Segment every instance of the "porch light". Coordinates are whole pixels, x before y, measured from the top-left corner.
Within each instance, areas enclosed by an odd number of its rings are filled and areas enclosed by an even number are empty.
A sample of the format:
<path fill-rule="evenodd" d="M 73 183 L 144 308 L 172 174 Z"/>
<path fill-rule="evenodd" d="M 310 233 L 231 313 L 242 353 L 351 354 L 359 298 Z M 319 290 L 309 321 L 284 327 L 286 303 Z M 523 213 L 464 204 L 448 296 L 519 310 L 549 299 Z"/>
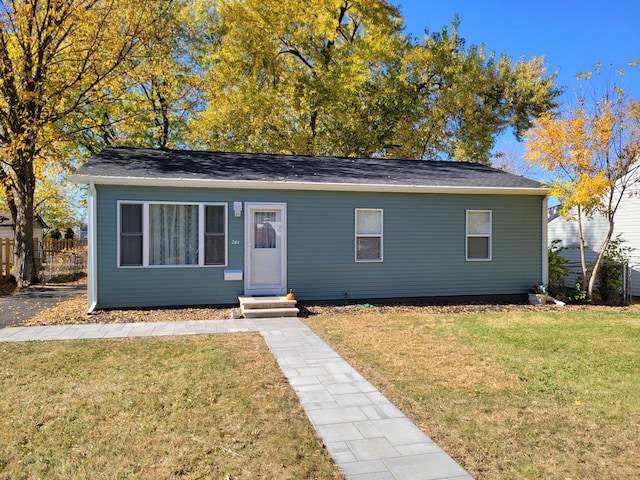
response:
<path fill-rule="evenodd" d="M 233 208 L 235 217 L 240 217 L 242 212 L 242 202 L 234 202 L 233 204 Z"/>

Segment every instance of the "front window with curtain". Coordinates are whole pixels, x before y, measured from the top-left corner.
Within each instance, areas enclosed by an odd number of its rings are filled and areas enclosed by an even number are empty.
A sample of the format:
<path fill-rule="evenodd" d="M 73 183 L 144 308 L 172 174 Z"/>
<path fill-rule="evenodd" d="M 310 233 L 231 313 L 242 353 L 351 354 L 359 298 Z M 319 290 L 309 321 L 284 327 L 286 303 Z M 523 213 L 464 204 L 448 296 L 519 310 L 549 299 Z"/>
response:
<path fill-rule="evenodd" d="M 188 204 L 148 202 L 134 203 L 121 202 L 119 212 L 120 241 L 119 256 L 119 266 L 179 266 L 226 265 L 227 249 L 226 233 L 227 215 L 226 204 Z"/>
<path fill-rule="evenodd" d="M 149 265 L 198 265 L 198 221 L 199 209 L 197 205 L 149 204 Z"/>

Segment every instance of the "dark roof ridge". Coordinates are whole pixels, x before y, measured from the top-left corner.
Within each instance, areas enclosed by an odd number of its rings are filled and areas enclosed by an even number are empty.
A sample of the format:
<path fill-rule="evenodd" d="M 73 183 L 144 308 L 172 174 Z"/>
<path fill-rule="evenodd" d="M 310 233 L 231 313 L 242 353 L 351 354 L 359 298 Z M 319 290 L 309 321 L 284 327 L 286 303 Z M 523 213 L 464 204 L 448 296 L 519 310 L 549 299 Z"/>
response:
<path fill-rule="evenodd" d="M 291 188 L 326 188 L 330 185 L 340 185 L 342 189 L 347 189 L 349 185 L 372 188 L 465 188 L 491 190 L 535 190 L 540 194 L 545 193 L 538 182 L 478 163 L 435 160 L 422 160 L 318 156 L 285 154 L 142 148 L 138 147 L 108 147 L 78 169 L 72 180 L 81 183 L 89 181 L 117 183 L 120 178 L 130 183 L 160 181 L 177 183 L 210 181 L 220 185 L 223 181 L 227 185 L 240 182 L 247 188 L 250 183 Z"/>
<path fill-rule="evenodd" d="M 218 150 L 194 150 L 188 149 L 166 148 L 137 147 L 117 146 L 110 146 L 103 149 L 100 153 L 110 149 L 119 150 L 131 150 L 187 154 L 191 153 L 198 154 L 249 156 L 287 157 L 294 158 L 347 160 L 356 161 L 372 161 L 423 162 L 437 164 L 450 164 L 480 166 L 496 170 L 495 167 L 477 162 L 458 160 L 430 159 L 421 159 L 386 157 L 372 157 L 328 155 L 319 155 L 288 153 L 258 152 L 242 152 Z"/>

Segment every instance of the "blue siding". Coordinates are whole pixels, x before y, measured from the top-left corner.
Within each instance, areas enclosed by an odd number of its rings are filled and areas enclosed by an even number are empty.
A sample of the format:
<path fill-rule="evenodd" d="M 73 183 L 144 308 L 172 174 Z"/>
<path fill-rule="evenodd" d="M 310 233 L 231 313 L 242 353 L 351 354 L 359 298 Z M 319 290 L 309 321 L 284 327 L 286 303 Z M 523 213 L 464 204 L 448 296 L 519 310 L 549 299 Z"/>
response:
<path fill-rule="evenodd" d="M 238 295 L 243 294 L 243 281 L 223 282 L 224 267 L 117 268 L 117 200 L 225 202 L 229 205 L 228 268 L 244 268 L 244 217 L 233 217 L 232 202 L 287 202 L 288 232 L 288 285 L 300 300 L 340 300 L 346 298 L 386 298 L 465 295 L 524 294 L 529 286 L 542 279 L 542 196 L 417 194 L 295 191 L 270 190 L 266 191 L 98 186 L 98 308 L 180 305 L 236 304 Z M 384 210 L 384 263 L 356 263 L 354 257 L 354 217 L 356 208 L 380 208 Z M 465 213 L 467 209 L 493 210 L 492 262 L 467 262 L 465 255 Z"/>

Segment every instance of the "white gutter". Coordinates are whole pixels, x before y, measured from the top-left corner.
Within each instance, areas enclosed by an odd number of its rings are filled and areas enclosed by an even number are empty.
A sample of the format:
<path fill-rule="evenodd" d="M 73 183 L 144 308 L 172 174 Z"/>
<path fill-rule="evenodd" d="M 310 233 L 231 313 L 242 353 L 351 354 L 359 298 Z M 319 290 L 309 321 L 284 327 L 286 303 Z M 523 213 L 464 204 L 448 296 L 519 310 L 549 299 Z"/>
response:
<path fill-rule="evenodd" d="M 88 274 L 87 285 L 88 307 L 88 315 L 96 309 L 98 297 L 97 286 L 97 197 L 97 193 L 94 182 L 90 181 L 88 191 L 88 208 L 89 212 L 88 219 Z"/>
<path fill-rule="evenodd" d="M 271 190 L 275 189 L 286 190 L 372 192 L 469 194 L 518 195 L 548 195 L 548 189 L 538 188 L 451 186 L 398 185 L 380 184 L 340 183 L 293 181 L 243 180 L 192 179 L 178 178 L 133 177 L 101 176 L 72 175 L 68 179 L 74 183 L 86 184 L 91 183 L 107 185 L 174 187 Z"/>

